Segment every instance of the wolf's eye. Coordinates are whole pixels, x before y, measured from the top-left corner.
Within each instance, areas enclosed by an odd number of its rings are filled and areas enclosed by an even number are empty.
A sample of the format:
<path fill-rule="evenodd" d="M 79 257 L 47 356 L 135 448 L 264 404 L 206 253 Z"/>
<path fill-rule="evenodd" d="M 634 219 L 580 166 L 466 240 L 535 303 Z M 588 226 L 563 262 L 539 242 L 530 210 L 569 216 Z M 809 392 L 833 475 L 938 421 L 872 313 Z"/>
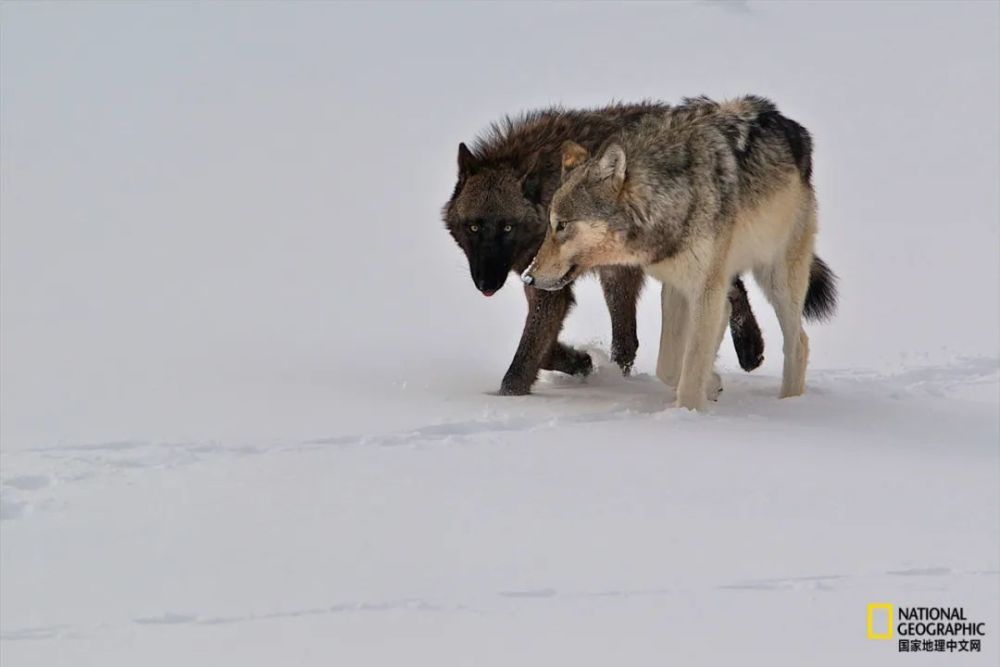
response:
<path fill-rule="evenodd" d="M 471 232 L 478 232 L 479 228 L 479 225 L 475 224 L 471 224 L 469 228 Z"/>
<path fill-rule="evenodd" d="M 503 231 L 508 233 L 512 231 L 512 226 L 511 224 L 507 224 L 503 227 Z"/>
<path fill-rule="evenodd" d="M 563 232 L 566 226 L 566 222 L 564 221 L 559 221 L 556 225 L 556 232 Z"/>

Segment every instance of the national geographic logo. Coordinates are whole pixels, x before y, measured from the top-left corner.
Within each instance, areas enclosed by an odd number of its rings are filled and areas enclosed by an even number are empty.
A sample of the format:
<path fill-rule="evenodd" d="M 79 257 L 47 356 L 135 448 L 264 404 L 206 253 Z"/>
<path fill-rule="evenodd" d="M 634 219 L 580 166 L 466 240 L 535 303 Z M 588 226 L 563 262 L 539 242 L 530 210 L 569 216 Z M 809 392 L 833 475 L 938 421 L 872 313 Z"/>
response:
<path fill-rule="evenodd" d="M 891 640 L 898 637 L 898 652 L 981 652 L 986 623 L 968 619 L 964 607 L 898 607 L 890 603 L 870 603 L 867 610 L 867 637 L 873 640 Z"/>

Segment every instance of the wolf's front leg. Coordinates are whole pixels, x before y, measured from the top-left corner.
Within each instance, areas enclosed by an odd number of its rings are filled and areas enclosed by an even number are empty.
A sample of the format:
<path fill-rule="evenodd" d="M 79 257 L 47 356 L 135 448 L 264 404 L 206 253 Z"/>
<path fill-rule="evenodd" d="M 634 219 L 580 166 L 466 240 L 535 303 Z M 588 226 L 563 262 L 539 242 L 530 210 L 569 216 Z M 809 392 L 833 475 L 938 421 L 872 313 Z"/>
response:
<path fill-rule="evenodd" d="M 555 356 L 551 354 L 565 317 L 574 302 L 571 286 L 555 291 L 543 291 L 527 286 L 525 292 L 528 304 L 528 312 L 520 342 L 512 362 L 503 379 L 500 391 L 500 395 L 521 395 L 528 394 L 546 357 L 551 361 L 567 359 L 567 355 L 557 350 Z M 578 358 L 574 366 L 585 374 L 592 367 Z M 583 365 L 587 366 L 584 373 Z"/>
<path fill-rule="evenodd" d="M 723 305 L 723 315 L 718 327 L 715 338 L 712 368 L 707 380 L 706 391 L 706 395 L 709 400 L 716 401 L 722 391 L 722 382 L 721 377 L 715 368 L 714 361 L 717 357 L 722 340 L 724 336 L 727 322 L 731 322 L 731 316 L 732 308 L 731 301 L 727 298 Z"/>
<path fill-rule="evenodd" d="M 725 323 L 725 310 L 728 284 L 710 284 L 690 305 L 689 331 L 678 388 L 676 406 L 697 410 L 704 409 L 709 392 L 716 396 L 721 390 L 721 382 L 713 367 L 715 358 Z"/>
<path fill-rule="evenodd" d="M 668 283 L 663 283 L 661 294 L 661 334 L 656 371 L 657 377 L 667 385 L 676 388 L 680 378 L 684 351 L 686 347 L 687 326 L 689 318 L 687 300 L 683 293 Z"/>
<path fill-rule="evenodd" d="M 636 331 L 636 304 L 645 280 L 645 273 L 639 267 L 605 267 L 599 270 L 600 281 L 612 324 L 612 337 L 611 358 L 620 368 L 623 374 L 627 376 L 631 371 L 639 344 Z"/>

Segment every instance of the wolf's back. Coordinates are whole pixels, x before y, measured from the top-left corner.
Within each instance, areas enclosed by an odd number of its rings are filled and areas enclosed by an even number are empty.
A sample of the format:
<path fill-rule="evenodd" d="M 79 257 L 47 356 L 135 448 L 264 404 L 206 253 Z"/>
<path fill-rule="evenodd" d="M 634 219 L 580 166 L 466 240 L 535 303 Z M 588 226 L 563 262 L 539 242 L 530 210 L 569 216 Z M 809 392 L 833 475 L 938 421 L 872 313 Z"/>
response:
<path fill-rule="evenodd" d="M 806 184 L 811 186 L 813 144 L 810 133 L 799 123 L 783 115 L 772 101 L 759 96 L 748 95 L 719 104 L 719 109 L 723 116 L 724 132 L 734 140 L 734 151 L 747 158 L 749 153 L 756 151 L 775 156 L 784 153 L 796 166 Z"/>

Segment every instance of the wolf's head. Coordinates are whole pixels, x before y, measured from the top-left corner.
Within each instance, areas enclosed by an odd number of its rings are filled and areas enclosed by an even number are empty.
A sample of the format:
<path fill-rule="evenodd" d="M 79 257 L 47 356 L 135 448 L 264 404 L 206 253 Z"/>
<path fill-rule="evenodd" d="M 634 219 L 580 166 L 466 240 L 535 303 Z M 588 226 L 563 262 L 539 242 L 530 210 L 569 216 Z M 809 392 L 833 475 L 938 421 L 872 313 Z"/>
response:
<path fill-rule="evenodd" d="M 547 291 L 560 289 L 587 270 L 604 265 L 633 263 L 625 247 L 625 231 L 628 225 L 628 216 L 621 198 L 626 176 L 626 156 L 621 146 L 613 142 L 607 144 L 596 157 L 591 157 L 585 148 L 573 142 L 566 142 L 562 148 L 563 182 L 552 198 L 548 232 L 537 255 L 522 277 L 525 283 Z"/>
<path fill-rule="evenodd" d="M 458 157 L 459 177 L 453 196 L 444 209 L 444 217 L 448 230 L 466 255 L 474 284 L 484 295 L 489 296 L 502 287 L 509 273 L 516 266 L 522 269 L 536 251 L 544 236 L 546 227 L 545 208 L 539 201 L 539 177 L 536 171 L 537 156 L 518 164 L 504 163 L 482 164 L 464 144 L 459 145 Z"/>

